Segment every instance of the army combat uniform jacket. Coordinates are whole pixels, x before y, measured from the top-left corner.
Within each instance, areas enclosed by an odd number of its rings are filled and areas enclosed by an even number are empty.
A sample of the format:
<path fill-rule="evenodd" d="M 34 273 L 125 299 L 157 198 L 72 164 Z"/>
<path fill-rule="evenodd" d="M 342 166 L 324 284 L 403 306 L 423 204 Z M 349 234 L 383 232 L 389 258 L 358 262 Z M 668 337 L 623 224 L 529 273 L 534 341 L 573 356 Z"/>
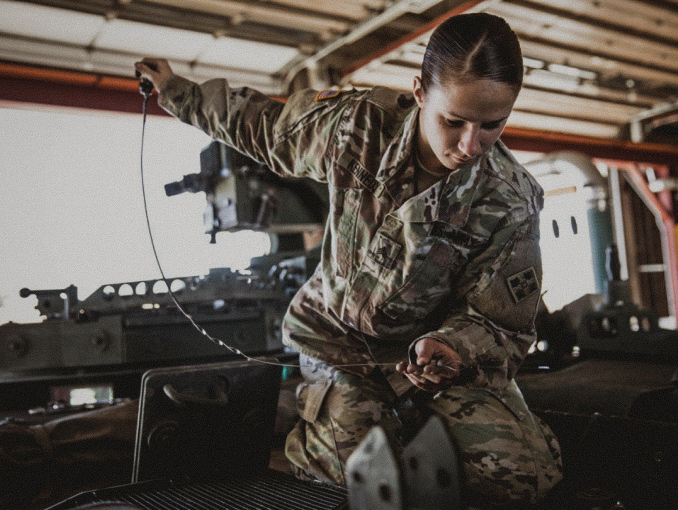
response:
<path fill-rule="evenodd" d="M 535 338 L 533 323 L 540 295 L 541 267 L 538 240 L 538 213 L 542 205 L 542 190 L 499 141 L 475 163 L 459 168 L 427 190 L 416 189 L 414 148 L 419 109 L 411 96 L 384 88 L 361 91 L 300 91 L 283 104 L 248 88 L 231 89 L 225 80 L 213 80 L 199 85 L 175 75 L 164 83 L 158 102 L 173 115 L 264 164 L 283 177 L 309 177 L 329 184 L 330 210 L 324 235 L 321 264 L 291 302 L 284 324 L 284 342 L 301 353 L 353 373 L 366 375 L 378 364 L 393 364 L 407 359 L 408 348 L 420 337 L 431 337 L 452 347 L 461 357 L 466 368 L 461 383 L 501 392 L 512 378 Z M 388 380 L 399 395 L 412 386 L 402 375 L 391 372 Z"/>

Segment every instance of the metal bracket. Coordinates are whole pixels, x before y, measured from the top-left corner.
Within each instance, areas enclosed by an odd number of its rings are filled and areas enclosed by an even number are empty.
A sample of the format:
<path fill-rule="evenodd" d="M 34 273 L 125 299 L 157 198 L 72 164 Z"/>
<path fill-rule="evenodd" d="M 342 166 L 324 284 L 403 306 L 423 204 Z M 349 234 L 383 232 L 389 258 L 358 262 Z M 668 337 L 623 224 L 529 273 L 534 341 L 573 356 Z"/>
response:
<path fill-rule="evenodd" d="M 441 419 L 434 415 L 404 449 L 402 459 L 395 453 L 383 429 L 377 426 L 372 428 L 364 440 L 349 458 L 347 462 L 347 484 L 349 500 L 349 507 L 353 510 L 454 510 L 462 508 L 462 484 L 458 458 L 455 447 Z"/>
<path fill-rule="evenodd" d="M 347 484 L 350 508 L 354 510 L 362 509 L 403 510 L 402 471 L 390 445 L 385 432 L 381 427 L 376 426 L 371 429 L 366 437 L 356 450 L 352 453 L 347 462 Z"/>

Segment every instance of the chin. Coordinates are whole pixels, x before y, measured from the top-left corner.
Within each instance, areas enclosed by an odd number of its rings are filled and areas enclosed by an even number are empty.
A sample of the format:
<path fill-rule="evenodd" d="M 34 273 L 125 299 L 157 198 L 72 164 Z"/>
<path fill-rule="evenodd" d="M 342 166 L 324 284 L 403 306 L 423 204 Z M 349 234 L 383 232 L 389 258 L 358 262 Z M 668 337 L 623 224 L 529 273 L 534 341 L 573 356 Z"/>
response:
<path fill-rule="evenodd" d="M 445 163 L 444 166 L 449 170 L 455 170 L 459 168 L 465 164 L 465 163 L 452 158 L 448 158 Z"/>

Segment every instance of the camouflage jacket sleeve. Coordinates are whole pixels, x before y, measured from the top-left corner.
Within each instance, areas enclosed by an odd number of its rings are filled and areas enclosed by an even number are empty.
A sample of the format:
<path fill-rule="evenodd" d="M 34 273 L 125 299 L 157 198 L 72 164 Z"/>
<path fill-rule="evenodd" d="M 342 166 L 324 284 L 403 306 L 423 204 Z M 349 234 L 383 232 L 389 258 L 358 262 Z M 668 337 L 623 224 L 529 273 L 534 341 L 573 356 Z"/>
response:
<path fill-rule="evenodd" d="M 489 239 L 480 252 L 471 257 L 457 284 L 458 296 L 465 296 L 458 301 L 452 313 L 445 318 L 439 328 L 418 338 L 431 337 L 451 347 L 461 356 L 464 369 L 459 383 L 501 390 L 514 377 L 529 349 L 536 339 L 534 322 L 540 297 L 542 275 L 541 256 L 539 246 L 538 205 L 531 207 L 524 201 L 510 204 L 508 212 L 497 224 Z M 536 189 L 535 204 L 541 204 L 541 191 L 528 174 L 515 174 L 520 179 L 524 179 L 526 185 Z M 478 218 L 487 217 L 488 211 L 482 206 L 477 209 Z"/>
<path fill-rule="evenodd" d="M 316 101 L 316 92 L 308 90 L 292 95 L 286 103 L 279 102 L 255 90 L 248 88 L 231 88 L 225 79 L 211 80 L 199 85 L 184 78 L 174 75 L 163 84 L 159 98 L 159 105 L 179 119 L 200 129 L 210 136 L 231 146 L 253 159 L 266 165 L 273 171 L 281 176 L 308 177 L 322 181 L 326 179 L 325 157 L 332 137 L 323 135 L 335 127 L 339 116 L 325 115 L 339 109 L 340 103 L 327 101 Z M 315 122 L 321 115 L 323 119 L 322 123 Z"/>

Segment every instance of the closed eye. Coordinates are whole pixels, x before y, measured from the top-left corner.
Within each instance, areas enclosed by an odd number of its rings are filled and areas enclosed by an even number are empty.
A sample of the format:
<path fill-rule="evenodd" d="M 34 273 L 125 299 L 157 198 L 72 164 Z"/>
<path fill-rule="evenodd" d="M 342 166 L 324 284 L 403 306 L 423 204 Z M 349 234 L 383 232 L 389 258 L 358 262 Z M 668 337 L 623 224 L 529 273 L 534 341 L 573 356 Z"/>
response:
<path fill-rule="evenodd" d="M 445 123 L 449 126 L 453 128 L 463 128 L 466 122 L 467 121 L 458 119 L 452 119 L 446 118 Z M 500 127 L 504 119 L 500 120 L 489 122 L 481 124 L 481 129 L 488 130 L 492 130 L 496 129 Z"/>
<path fill-rule="evenodd" d="M 464 126 L 465 122 L 466 121 L 461 120 L 451 119 L 445 119 L 445 121 L 448 126 L 456 128 L 460 128 Z"/>

